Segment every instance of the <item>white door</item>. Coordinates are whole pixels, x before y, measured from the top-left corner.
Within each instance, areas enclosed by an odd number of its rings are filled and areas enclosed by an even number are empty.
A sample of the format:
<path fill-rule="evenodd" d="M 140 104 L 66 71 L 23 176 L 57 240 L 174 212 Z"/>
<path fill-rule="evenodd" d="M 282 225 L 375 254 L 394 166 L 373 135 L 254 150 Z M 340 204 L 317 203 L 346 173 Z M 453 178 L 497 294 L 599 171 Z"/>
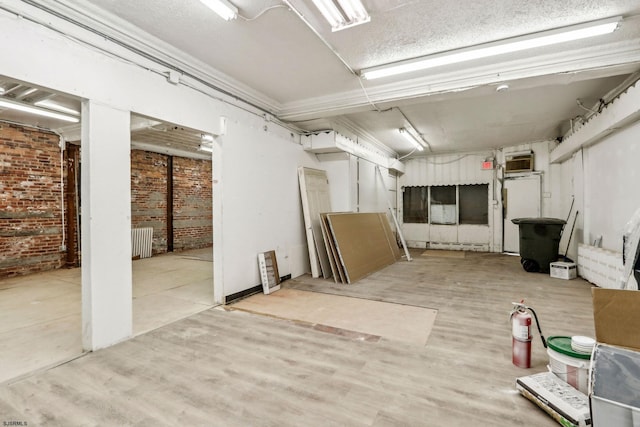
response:
<path fill-rule="evenodd" d="M 326 247 L 324 243 L 320 221 L 320 213 L 332 212 L 331 207 L 328 181 L 326 171 L 300 167 L 298 170 L 303 210 L 312 275 L 315 278 L 322 276 L 325 278 L 331 277 L 330 263 Z"/>
<path fill-rule="evenodd" d="M 541 216 L 541 186 L 539 174 L 527 177 L 504 179 L 504 194 L 503 202 L 505 207 L 504 226 L 503 230 L 504 234 L 504 242 L 503 251 L 508 252 L 519 253 L 519 226 L 512 223 L 511 219 L 518 218 L 537 218 Z"/>

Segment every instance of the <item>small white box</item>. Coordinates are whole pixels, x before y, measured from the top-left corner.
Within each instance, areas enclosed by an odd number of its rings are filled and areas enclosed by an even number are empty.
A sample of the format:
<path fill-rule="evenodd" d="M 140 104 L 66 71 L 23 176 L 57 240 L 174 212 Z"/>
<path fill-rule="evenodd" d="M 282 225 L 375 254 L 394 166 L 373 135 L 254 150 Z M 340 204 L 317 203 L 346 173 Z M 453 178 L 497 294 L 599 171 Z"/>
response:
<path fill-rule="evenodd" d="M 550 264 L 550 276 L 554 278 L 564 279 L 566 280 L 575 279 L 577 275 L 576 264 L 567 262 L 554 262 Z"/>

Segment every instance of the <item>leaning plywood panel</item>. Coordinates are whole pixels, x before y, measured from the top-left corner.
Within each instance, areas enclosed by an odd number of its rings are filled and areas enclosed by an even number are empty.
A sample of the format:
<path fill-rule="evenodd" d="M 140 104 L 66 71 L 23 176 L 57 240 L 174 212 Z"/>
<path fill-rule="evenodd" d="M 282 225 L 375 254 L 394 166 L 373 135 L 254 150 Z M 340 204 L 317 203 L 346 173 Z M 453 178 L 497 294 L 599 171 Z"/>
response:
<path fill-rule="evenodd" d="M 325 278 L 331 277 L 330 264 L 326 247 L 323 240 L 319 213 L 331 211 L 329 189 L 328 181 L 326 171 L 309 168 L 300 167 L 298 171 L 303 211 L 312 275 L 315 278 L 321 275 Z"/>
<path fill-rule="evenodd" d="M 336 284 L 340 279 L 337 269 L 335 249 L 332 246 L 332 237 L 325 221 L 327 215 L 320 213 L 320 221 L 323 239 L 325 246 L 327 250 L 329 260 L 334 281 Z"/>
<path fill-rule="evenodd" d="M 375 213 L 353 213 L 351 214 L 328 214 L 327 219 L 336 244 L 337 251 L 345 272 L 347 283 L 352 283 L 386 266 L 393 264 L 396 260 L 379 214 Z"/>
<path fill-rule="evenodd" d="M 336 283 L 347 283 L 347 282 L 343 267 L 336 248 L 334 238 L 327 220 L 327 213 L 320 214 L 323 233 L 326 237 L 326 241 L 325 241 L 329 256 L 332 267 L 332 269 L 335 268 L 334 273 L 334 279 Z"/>

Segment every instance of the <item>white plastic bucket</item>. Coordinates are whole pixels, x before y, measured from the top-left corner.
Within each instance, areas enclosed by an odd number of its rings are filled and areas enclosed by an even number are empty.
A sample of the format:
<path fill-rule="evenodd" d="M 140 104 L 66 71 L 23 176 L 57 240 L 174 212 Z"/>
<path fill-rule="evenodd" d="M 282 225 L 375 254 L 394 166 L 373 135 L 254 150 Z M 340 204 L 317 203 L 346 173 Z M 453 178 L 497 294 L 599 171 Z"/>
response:
<path fill-rule="evenodd" d="M 591 364 L 591 360 L 576 358 L 566 355 L 560 353 L 548 348 L 547 351 L 550 361 L 549 370 L 561 379 L 580 391 L 588 395 L 589 375 L 589 371 Z"/>

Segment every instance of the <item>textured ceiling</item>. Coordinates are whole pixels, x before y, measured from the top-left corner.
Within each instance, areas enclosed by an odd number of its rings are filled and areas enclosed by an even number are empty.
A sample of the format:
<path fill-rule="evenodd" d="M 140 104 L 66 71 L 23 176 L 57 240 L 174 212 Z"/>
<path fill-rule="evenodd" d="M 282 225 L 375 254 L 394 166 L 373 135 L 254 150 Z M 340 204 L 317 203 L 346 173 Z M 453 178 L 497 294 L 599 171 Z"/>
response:
<path fill-rule="evenodd" d="M 318 97 L 359 88 L 358 81 L 298 17 L 286 7 L 272 9 L 254 21 L 239 19 L 228 22 L 221 19 L 197 0 L 89 0 L 95 5 L 133 24 L 148 33 L 211 65 L 218 70 L 282 103 Z M 493 0 L 487 8 L 487 1 L 465 0 L 448 3 L 433 0 L 421 1 L 363 1 L 371 15 L 371 23 L 332 33 L 327 23 L 323 21 L 309 0 L 291 0 L 292 5 L 305 14 L 314 27 L 346 62 L 354 70 L 400 60 L 607 17 L 640 13 L 640 5 L 637 0 L 584 1 L 571 0 L 535 2 L 524 0 Z M 235 0 L 242 16 L 251 18 L 270 6 L 283 4 L 279 1 Z M 545 49 L 545 53 L 590 46 L 593 42 L 585 41 Z M 616 40 L 622 35 L 620 31 L 598 41 Z M 510 59 L 525 58 L 532 54 L 511 55 Z M 382 82 L 367 82 L 368 88 L 386 83 Z M 640 29 L 634 29 L 637 37 Z"/>
<path fill-rule="evenodd" d="M 551 1 L 510 0 L 444 2 L 433 0 L 362 0 L 371 16 L 371 22 L 333 33 L 310 0 L 288 0 L 298 15 L 280 0 L 231 0 L 239 9 L 241 18 L 225 22 L 197 0 L 44 0 L 36 1 L 82 22 L 116 37 L 140 40 L 161 52 L 178 53 L 196 69 L 210 70 L 212 82 L 223 80 L 238 97 L 247 99 L 259 93 L 260 107 L 304 130 L 336 128 L 341 124 L 403 155 L 412 148 L 396 134 L 407 118 L 430 142 L 435 153 L 498 147 L 559 137 L 567 130 L 569 120 L 587 112 L 575 104 L 581 98 L 590 107 L 631 74 L 640 70 L 640 2 L 636 0 L 573 0 Z M 359 79 L 357 72 L 362 68 L 618 15 L 625 17 L 617 31 L 609 35 L 391 78 L 369 81 Z M 495 93 L 497 83 L 508 82 L 512 88 L 507 92 Z"/>

